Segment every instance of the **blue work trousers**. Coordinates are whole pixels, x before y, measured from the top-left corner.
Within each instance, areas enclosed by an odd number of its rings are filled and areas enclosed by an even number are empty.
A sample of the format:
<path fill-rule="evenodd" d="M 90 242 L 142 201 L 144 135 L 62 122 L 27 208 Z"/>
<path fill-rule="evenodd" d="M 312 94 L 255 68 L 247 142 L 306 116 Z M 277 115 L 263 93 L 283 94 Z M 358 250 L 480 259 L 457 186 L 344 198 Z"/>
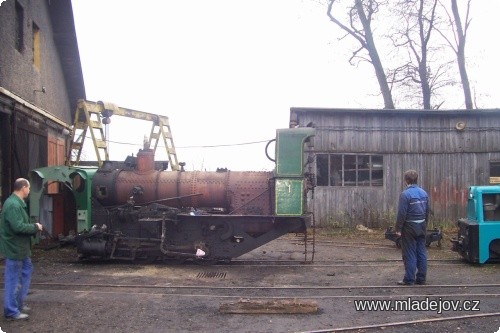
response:
<path fill-rule="evenodd" d="M 419 283 L 425 283 L 427 271 L 426 231 L 426 223 L 404 222 L 401 239 L 402 254 L 405 270 L 403 282 L 408 284 Z"/>
<path fill-rule="evenodd" d="M 30 257 L 27 257 L 22 260 L 5 259 L 4 286 L 4 317 L 12 317 L 18 315 L 23 306 L 24 301 L 27 296 L 29 290 L 33 268 L 33 267 Z"/>

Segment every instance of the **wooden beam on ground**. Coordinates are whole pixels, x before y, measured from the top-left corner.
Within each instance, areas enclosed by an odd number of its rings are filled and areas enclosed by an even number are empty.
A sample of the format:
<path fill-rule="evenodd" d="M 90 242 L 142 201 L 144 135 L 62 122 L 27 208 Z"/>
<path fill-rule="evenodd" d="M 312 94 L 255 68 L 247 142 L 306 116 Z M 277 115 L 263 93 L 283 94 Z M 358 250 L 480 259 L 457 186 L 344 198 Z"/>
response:
<path fill-rule="evenodd" d="M 236 302 L 225 302 L 220 304 L 219 311 L 220 313 L 229 314 L 305 314 L 316 313 L 318 310 L 317 302 L 312 300 L 292 299 L 277 299 L 269 300 L 247 299 L 241 299 Z"/>

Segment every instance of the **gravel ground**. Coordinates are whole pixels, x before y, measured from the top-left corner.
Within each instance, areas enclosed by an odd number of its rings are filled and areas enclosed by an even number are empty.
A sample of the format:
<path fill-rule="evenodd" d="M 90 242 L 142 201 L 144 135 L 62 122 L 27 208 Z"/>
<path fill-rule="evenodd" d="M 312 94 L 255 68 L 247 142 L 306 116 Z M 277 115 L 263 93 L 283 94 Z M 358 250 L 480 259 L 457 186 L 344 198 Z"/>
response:
<path fill-rule="evenodd" d="M 500 264 L 477 266 L 465 263 L 451 249 L 446 238 L 441 249 L 434 244 L 429 248 L 429 265 L 428 286 L 397 287 L 394 283 L 402 277 L 403 269 L 400 252 L 391 241 L 383 239 L 383 231 L 372 233 L 361 232 L 317 237 L 315 264 L 299 264 L 304 257 L 302 244 L 289 235 L 242 256 L 239 260 L 293 260 L 271 266 L 234 262 L 228 265 L 207 266 L 194 264 L 170 265 L 161 263 L 149 264 L 136 264 L 120 262 L 78 262 L 73 248 L 63 248 L 47 251 L 36 249 L 33 258 L 35 269 L 29 302 L 32 309 L 29 320 L 20 322 L 0 320 L 2 332 L 234 332 L 278 332 L 331 331 L 337 328 L 362 327 L 354 332 L 497 332 L 500 328 L 500 316 L 484 317 L 469 317 L 500 311 L 498 292 Z M 314 314 L 223 314 L 218 311 L 222 303 L 236 301 L 241 298 L 262 299 L 273 296 L 306 298 L 317 302 L 320 311 Z M 358 300 L 405 300 L 409 298 L 421 300 L 427 298 L 431 300 L 452 301 L 479 301 L 479 311 L 357 311 L 353 303 Z M 422 321 L 461 316 L 455 320 L 428 323 Z M 416 322 L 401 326 L 389 326 L 399 322 Z M 366 326 L 388 324 L 382 328 L 366 328 Z M 291 290 L 296 286 L 312 288 L 305 290 Z M 484 284 L 482 288 L 470 288 L 471 284 Z M 276 289 L 283 286 L 290 289 Z"/>

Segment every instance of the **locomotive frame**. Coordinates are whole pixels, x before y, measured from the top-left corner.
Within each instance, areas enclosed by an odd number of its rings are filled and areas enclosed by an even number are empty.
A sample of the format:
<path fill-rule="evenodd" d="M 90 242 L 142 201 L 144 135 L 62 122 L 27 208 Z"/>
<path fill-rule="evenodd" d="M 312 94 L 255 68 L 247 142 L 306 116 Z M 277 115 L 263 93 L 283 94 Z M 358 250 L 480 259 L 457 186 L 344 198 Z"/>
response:
<path fill-rule="evenodd" d="M 155 168 L 154 153 L 145 148 L 134 157 L 129 156 L 121 167 L 106 162 L 101 168 L 60 166 L 35 169 L 30 174 L 31 183 L 30 214 L 32 220 L 41 222 L 54 238 L 57 230 L 75 229 L 74 243 L 81 258 L 95 257 L 109 259 L 139 260 L 174 259 L 179 260 L 192 259 L 212 262 L 219 261 L 228 261 L 288 233 L 303 233 L 307 245 L 307 232 L 313 221 L 312 214 L 307 211 L 307 196 L 314 188 L 314 176 L 311 170 L 312 156 L 306 156 L 304 145 L 309 144 L 308 154 L 312 153 L 314 129 L 310 127 L 277 129 L 275 142 L 275 170 L 268 172 L 236 172 L 225 170 L 214 172 L 165 171 Z M 57 227 L 52 216 L 54 195 L 63 198 L 66 225 Z M 54 182 L 60 185 L 56 194 L 50 193 Z"/>

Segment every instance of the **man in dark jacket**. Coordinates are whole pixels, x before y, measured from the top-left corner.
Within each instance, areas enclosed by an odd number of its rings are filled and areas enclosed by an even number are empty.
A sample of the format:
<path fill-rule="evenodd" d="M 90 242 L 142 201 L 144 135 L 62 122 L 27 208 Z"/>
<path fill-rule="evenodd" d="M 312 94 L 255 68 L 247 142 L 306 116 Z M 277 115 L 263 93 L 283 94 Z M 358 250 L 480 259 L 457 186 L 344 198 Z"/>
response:
<path fill-rule="evenodd" d="M 30 258 L 31 254 L 32 238 L 37 232 L 42 230 L 42 225 L 39 223 L 30 223 L 26 204 L 24 200 L 28 197 L 30 190 L 30 185 L 27 179 L 21 178 L 14 181 L 14 191 L 5 202 L 2 209 L 0 217 L 0 249 L 5 258 L 4 289 L 4 316 L 9 320 L 27 319 L 28 315 L 24 313 L 30 309 L 23 303 L 28 293 L 33 269 L 32 263 Z"/>
<path fill-rule="evenodd" d="M 405 274 L 403 280 L 398 282 L 399 285 L 425 284 L 427 271 L 426 233 L 429 210 L 429 202 L 427 193 L 417 185 L 418 173 L 414 170 L 409 170 L 404 173 L 404 180 L 407 188 L 400 194 L 395 230 L 397 235 L 401 237 L 402 254 L 405 270 Z"/>

